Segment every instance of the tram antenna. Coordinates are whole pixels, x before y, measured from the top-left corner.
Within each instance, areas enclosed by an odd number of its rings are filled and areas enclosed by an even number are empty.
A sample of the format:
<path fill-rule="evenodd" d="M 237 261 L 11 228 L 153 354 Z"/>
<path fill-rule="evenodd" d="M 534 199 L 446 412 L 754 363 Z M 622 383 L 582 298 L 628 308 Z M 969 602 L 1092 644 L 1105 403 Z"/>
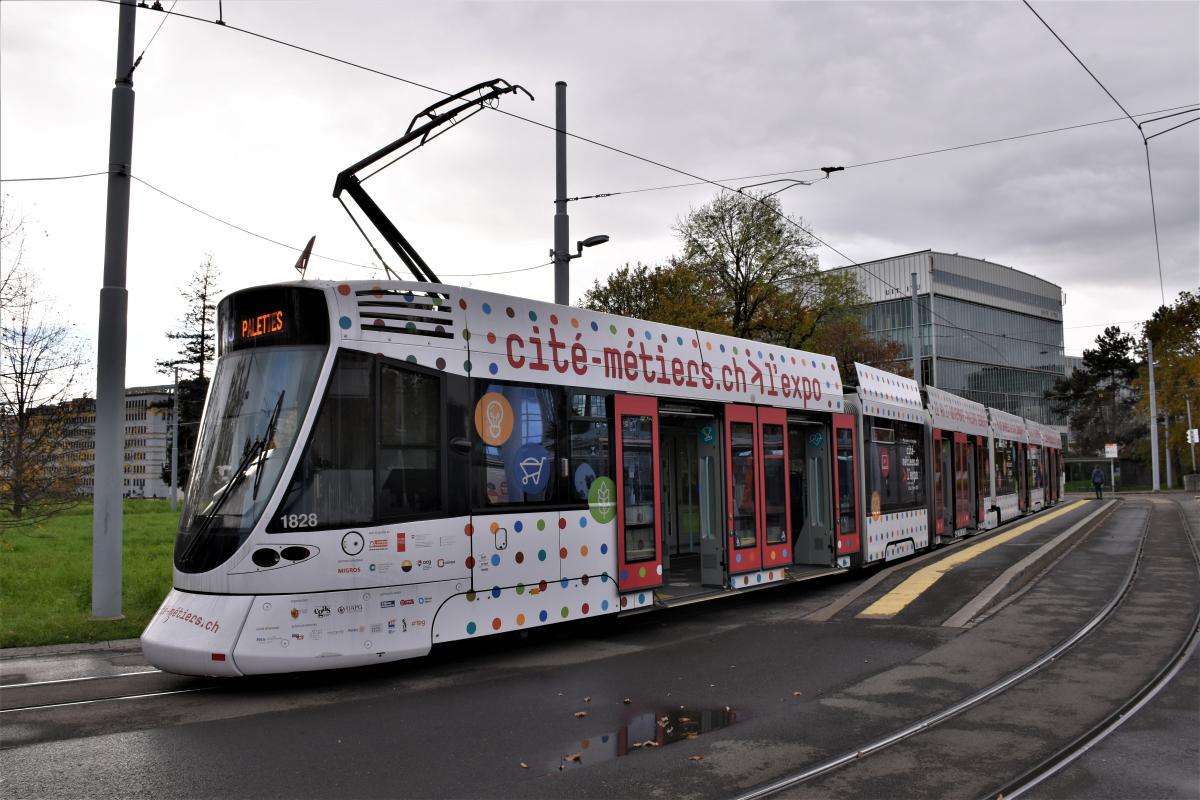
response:
<path fill-rule="evenodd" d="M 340 201 L 343 191 L 353 199 L 418 281 L 440 283 L 436 275 L 394 224 L 361 186 L 364 181 L 413 152 L 486 107 L 495 107 L 501 95 L 522 91 L 533 101 L 533 95 L 522 87 L 498 78 L 477 84 L 432 104 L 414 116 L 402 137 L 339 173 L 332 195 Z M 360 179 L 357 174 L 399 151 L 399 155 Z M 355 220 L 356 226 L 367 236 Z"/>

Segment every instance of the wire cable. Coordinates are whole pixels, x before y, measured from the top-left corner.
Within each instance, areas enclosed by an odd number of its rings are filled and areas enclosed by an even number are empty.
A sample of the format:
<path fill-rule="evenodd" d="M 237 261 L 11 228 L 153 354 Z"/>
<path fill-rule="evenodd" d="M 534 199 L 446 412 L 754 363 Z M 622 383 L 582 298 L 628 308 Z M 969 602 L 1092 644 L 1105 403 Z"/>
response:
<path fill-rule="evenodd" d="M 13 182 L 28 182 L 47 181 L 68 180 L 112 174 L 112 171 L 101 171 L 99 172 L 72 175 L 52 176 L 27 177 L 23 178 L 0 178 L 0 183 Z"/>
<path fill-rule="evenodd" d="M 131 82 L 133 73 L 140 64 L 145 54 L 169 18 L 178 0 L 174 0 L 158 26 L 147 43 L 130 68 L 124 79 L 126 83 Z"/>

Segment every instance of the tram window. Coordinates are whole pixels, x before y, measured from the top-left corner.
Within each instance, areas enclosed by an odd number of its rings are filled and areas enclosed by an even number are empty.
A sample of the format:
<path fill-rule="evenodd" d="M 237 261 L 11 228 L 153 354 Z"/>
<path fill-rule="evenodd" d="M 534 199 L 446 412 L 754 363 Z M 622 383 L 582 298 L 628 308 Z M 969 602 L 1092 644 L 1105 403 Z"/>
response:
<path fill-rule="evenodd" d="M 925 503 L 923 429 L 918 425 L 897 420 L 877 419 L 871 428 L 872 436 L 868 447 L 867 476 L 867 489 L 872 514 L 883 514 L 923 507 Z"/>
<path fill-rule="evenodd" d="M 569 465 L 570 485 L 567 492 L 574 501 L 586 502 L 592 482 L 598 477 L 610 475 L 609 424 L 606 409 L 606 398 L 602 395 L 572 394 L 569 401 L 570 415 L 568 426 L 570 440 L 569 447 Z"/>
<path fill-rule="evenodd" d="M 501 384 L 482 384 L 479 399 L 490 393 L 502 394 L 512 415 L 511 433 L 503 442 L 493 445 L 479 439 L 474 479 L 475 503 L 478 507 L 514 504 L 541 504 L 555 502 L 557 487 L 557 439 L 559 435 L 561 389 Z"/>
<path fill-rule="evenodd" d="M 634 562 L 654 559 L 656 555 L 655 498 L 653 451 L 653 418 L 646 416 L 625 416 L 621 418 L 622 432 L 622 474 L 624 514 L 625 562 Z"/>
<path fill-rule="evenodd" d="M 996 490 L 997 496 L 1017 493 L 1017 484 L 1015 472 L 1016 458 L 1015 449 L 1016 445 L 1008 440 L 995 439 L 995 462 Z"/>
<path fill-rule="evenodd" d="M 1044 483 L 1041 459 L 1041 448 L 1036 446 L 1029 446 L 1028 451 L 1028 463 L 1030 475 L 1030 484 L 1031 488 L 1042 488 Z"/>
<path fill-rule="evenodd" d="M 842 535 L 857 531 L 855 493 L 853 430 L 846 428 L 838 428 L 836 434 L 836 452 L 838 479 L 838 503 L 839 531 Z"/>
<path fill-rule="evenodd" d="M 378 518 L 386 519 L 435 511 L 442 509 L 441 450 L 442 431 L 441 420 L 441 382 L 438 377 L 384 364 L 380 372 L 379 460 L 376 475 L 378 498 Z"/>
<path fill-rule="evenodd" d="M 756 545 L 756 502 L 754 438 L 754 426 L 749 423 L 731 422 L 730 427 L 731 446 L 730 457 L 732 477 L 733 529 L 735 547 L 741 548 Z"/>
<path fill-rule="evenodd" d="M 327 528 L 370 523 L 374 515 L 374 472 L 375 438 L 371 391 L 373 359 L 368 354 L 344 350 L 339 355 L 316 423 L 302 459 L 295 472 L 284 500 L 271 523 L 271 530 L 285 530 L 298 527 Z M 301 525 L 278 524 L 280 519 L 301 520 Z"/>
<path fill-rule="evenodd" d="M 784 429 L 782 425 L 763 424 L 762 429 L 764 460 L 763 476 L 765 500 L 765 540 L 767 544 L 780 544 L 787 541 L 786 501 L 787 497 L 787 464 L 784 458 Z"/>

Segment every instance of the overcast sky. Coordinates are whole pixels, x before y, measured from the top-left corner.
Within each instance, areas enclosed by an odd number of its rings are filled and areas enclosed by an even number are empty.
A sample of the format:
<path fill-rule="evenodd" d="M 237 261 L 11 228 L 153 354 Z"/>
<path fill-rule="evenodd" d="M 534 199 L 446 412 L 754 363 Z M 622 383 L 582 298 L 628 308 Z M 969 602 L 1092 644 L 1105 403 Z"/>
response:
<path fill-rule="evenodd" d="M 1121 111 L 1022 3 L 695 3 L 476 3 L 227 1 L 225 22 L 450 92 L 496 76 L 527 87 L 537 100 L 506 96 L 502 108 L 554 126 L 554 81 L 567 81 L 569 130 L 708 179 L 742 187 L 759 174 L 866 162 L 1124 116 Z M 785 210 L 850 259 L 861 262 L 929 248 L 987 259 L 1037 275 L 1064 287 L 1066 352 L 1078 355 L 1107 324 L 1143 321 L 1161 301 L 1143 143 L 1128 119 L 1090 127 L 847 170 L 823 182 L 781 194 Z M 316 233 L 316 253 L 365 265 L 374 257 L 331 193 L 336 173 L 402 134 L 411 117 L 440 95 L 220 27 L 168 17 L 135 73 L 134 175 L 215 217 L 297 248 Z M 445 282 L 552 300 L 552 268 L 483 277 L 545 263 L 553 237 L 554 132 L 487 111 L 371 180 L 370 192 Z M 10 179 L 106 170 L 118 8 L 101 2 L 1 2 L 0 7 L 0 177 Z M 223 272 L 223 289 L 294 279 L 295 252 L 234 230 L 135 182 L 130 223 L 128 386 L 163 382 L 153 363 L 174 353 L 165 337 L 185 311 L 176 293 L 209 252 Z M 1193 2 L 1034 2 L 1040 14 L 1134 116 L 1200 102 L 1200 4 Z M 27 261 L 94 351 L 103 256 L 106 177 L 3 185 L 6 202 L 30 222 Z M 572 262 L 571 299 L 626 262 L 662 263 L 678 249 L 671 226 L 720 190 L 701 185 L 570 203 L 572 241 L 603 232 L 613 239 Z M 1200 126 L 1191 124 L 1150 141 L 1166 301 L 1200 284 Z M 574 139 L 569 145 L 569 195 L 622 192 L 689 181 L 678 174 Z M 370 270 L 314 257 L 309 278 L 370 278 Z M 141 53 L 165 15 L 144 9 L 137 16 L 136 52 Z M 175 11 L 215 20 L 216 0 L 178 1 Z M 843 256 L 822 247 L 822 267 L 844 266 Z M 1189 118 L 1184 115 L 1147 126 L 1152 133 Z"/>

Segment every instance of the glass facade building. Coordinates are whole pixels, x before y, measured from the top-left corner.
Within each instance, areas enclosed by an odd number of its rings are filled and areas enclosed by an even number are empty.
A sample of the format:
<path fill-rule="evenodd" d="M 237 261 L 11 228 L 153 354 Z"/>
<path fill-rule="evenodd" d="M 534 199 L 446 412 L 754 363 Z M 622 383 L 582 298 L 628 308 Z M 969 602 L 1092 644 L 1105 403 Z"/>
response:
<path fill-rule="evenodd" d="M 912 363 L 912 274 L 917 275 L 918 315 L 922 382 L 995 408 L 1045 424 L 1064 425 L 1053 413 L 1045 396 L 1066 372 L 1062 315 L 1062 290 L 1057 285 L 1011 268 L 983 260 L 931 251 L 925 251 L 844 268 L 853 273 L 871 302 L 865 313 L 867 327 L 877 337 L 897 341 L 903 349 L 897 367 Z"/>

